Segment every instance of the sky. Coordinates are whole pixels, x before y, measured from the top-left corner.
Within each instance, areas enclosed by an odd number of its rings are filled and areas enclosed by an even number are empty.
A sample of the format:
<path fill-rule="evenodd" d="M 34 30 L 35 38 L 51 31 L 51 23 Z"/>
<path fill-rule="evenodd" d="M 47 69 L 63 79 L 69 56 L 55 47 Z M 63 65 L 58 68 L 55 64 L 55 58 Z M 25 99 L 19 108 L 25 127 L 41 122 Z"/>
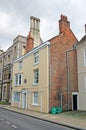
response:
<path fill-rule="evenodd" d="M 85 34 L 85 29 L 84 25 L 86 24 L 86 0 L 0 0 L 0 49 L 4 50 L 5 52 L 13 43 L 13 39 L 19 35 L 27 36 L 28 33 L 30 29 L 30 16 L 34 16 L 40 19 L 40 34 L 43 41 L 45 41 L 59 34 L 59 26 L 58 22 L 60 18 L 61 13 L 62 14 L 68 17 L 68 19 L 70 22 L 70 26 L 73 32 L 79 41 Z"/>

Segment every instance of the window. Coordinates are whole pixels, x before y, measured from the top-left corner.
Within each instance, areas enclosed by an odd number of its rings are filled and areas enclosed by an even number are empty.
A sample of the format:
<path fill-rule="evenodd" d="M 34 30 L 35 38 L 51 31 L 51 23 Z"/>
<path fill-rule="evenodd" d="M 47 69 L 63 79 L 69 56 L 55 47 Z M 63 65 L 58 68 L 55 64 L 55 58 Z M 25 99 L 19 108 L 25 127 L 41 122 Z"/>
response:
<path fill-rule="evenodd" d="M 8 56 L 8 60 L 10 61 L 10 53 Z"/>
<path fill-rule="evenodd" d="M 38 105 L 38 92 L 34 92 L 33 97 L 33 105 Z"/>
<path fill-rule="evenodd" d="M 86 66 L 86 48 L 84 51 L 84 66 Z"/>
<path fill-rule="evenodd" d="M 11 67 L 9 67 L 8 70 L 8 79 L 11 79 Z"/>
<path fill-rule="evenodd" d="M 14 50 L 15 53 L 17 49 L 15 45 Z"/>
<path fill-rule="evenodd" d="M 18 65 L 19 70 L 23 69 L 22 68 L 22 63 L 24 62 L 20 61 Z"/>
<path fill-rule="evenodd" d="M 16 86 L 21 85 L 22 85 L 22 75 L 20 74 L 16 74 L 15 77 L 15 84 Z"/>
<path fill-rule="evenodd" d="M 19 85 L 21 85 L 21 73 L 19 76 Z"/>
<path fill-rule="evenodd" d="M 4 88 L 3 97 L 6 98 L 6 86 L 4 86 Z"/>
<path fill-rule="evenodd" d="M 34 84 L 38 84 L 39 82 L 39 69 L 35 69 L 37 70 L 34 70 Z"/>
<path fill-rule="evenodd" d="M 2 73 L 0 71 L 0 80 L 2 77 Z"/>
<path fill-rule="evenodd" d="M 84 77 L 85 81 L 85 86 L 84 89 L 86 93 L 86 76 Z"/>
<path fill-rule="evenodd" d="M 14 102 L 19 102 L 20 100 L 20 93 L 19 92 L 15 92 L 14 95 Z"/>
<path fill-rule="evenodd" d="M 36 52 L 34 55 L 34 63 L 39 63 L 39 52 Z"/>

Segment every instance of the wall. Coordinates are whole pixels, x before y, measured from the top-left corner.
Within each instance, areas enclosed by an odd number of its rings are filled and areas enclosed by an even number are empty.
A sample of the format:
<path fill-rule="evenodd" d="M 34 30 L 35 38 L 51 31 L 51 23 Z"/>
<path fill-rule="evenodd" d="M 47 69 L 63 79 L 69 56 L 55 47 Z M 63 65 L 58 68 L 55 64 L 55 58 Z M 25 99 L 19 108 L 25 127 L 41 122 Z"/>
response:
<path fill-rule="evenodd" d="M 86 66 L 84 66 L 84 51 L 86 48 L 86 41 L 85 41 L 81 43 L 77 46 L 77 56 L 78 70 L 78 81 L 79 95 L 79 110 L 86 110 L 86 103 L 84 101 L 86 98 L 85 82 L 86 70 Z"/>
<path fill-rule="evenodd" d="M 34 53 L 32 53 L 24 58 L 22 59 L 23 63 L 23 67 L 22 70 L 19 71 L 18 68 L 18 62 L 14 63 L 13 70 L 13 92 L 12 90 L 13 94 L 15 91 L 20 91 L 21 100 L 20 105 L 21 109 L 22 107 L 22 102 L 23 100 L 21 95 L 23 90 L 27 90 L 26 107 L 26 109 L 42 112 L 44 112 L 48 113 L 49 111 L 49 97 L 48 92 L 49 94 L 49 87 L 48 89 L 49 83 L 49 71 L 48 67 L 49 69 L 48 56 L 48 46 L 45 47 L 39 50 L 39 62 L 38 64 L 34 64 Z M 22 86 L 16 87 L 14 85 L 14 81 L 16 72 L 17 73 L 22 73 L 23 75 L 22 84 L 23 82 Z M 39 70 L 39 81 L 38 85 L 34 85 L 33 83 L 34 75 L 34 70 L 38 68 Z M 39 94 L 39 102 L 38 106 L 33 105 L 33 94 L 34 92 L 38 92 Z M 28 80 L 27 81 L 27 83 L 24 83 L 24 79 Z M 12 104 L 14 106 L 16 105 L 13 101 Z M 19 107 L 19 104 L 17 104 L 17 107 Z"/>
<path fill-rule="evenodd" d="M 61 94 L 62 96 L 62 106 L 63 110 L 72 109 L 72 103 L 71 105 L 72 101 L 71 99 L 72 97 L 72 92 L 74 91 L 78 91 L 77 86 L 77 75 L 76 58 L 76 52 L 74 52 L 72 51 L 67 53 L 68 57 L 68 64 L 70 69 L 69 72 L 70 70 L 69 80 L 67 76 L 68 76 L 68 72 L 67 72 L 68 70 L 67 65 L 66 61 L 67 63 L 66 51 L 72 48 L 72 47 L 77 41 L 77 40 L 74 35 L 70 29 L 66 29 L 64 34 L 61 34 L 55 37 L 50 40 L 50 82 L 51 80 L 50 87 L 50 108 L 53 107 L 57 106 L 61 106 Z M 69 85 L 70 88 L 69 93 L 69 97 L 68 94 L 68 82 L 70 82 Z M 69 106 L 68 103 L 68 97 L 69 99 Z"/>

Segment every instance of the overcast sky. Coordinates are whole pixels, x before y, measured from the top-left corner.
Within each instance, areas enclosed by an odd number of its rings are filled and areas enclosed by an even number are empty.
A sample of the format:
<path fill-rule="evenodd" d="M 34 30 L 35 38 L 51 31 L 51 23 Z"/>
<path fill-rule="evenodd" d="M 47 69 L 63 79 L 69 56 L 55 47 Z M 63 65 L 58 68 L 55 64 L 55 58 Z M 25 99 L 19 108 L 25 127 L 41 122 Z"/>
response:
<path fill-rule="evenodd" d="M 78 39 L 79 40 L 82 38 L 85 33 L 85 29 L 84 26 L 86 23 L 86 0 L 0 0 L 0 49 L 6 50 L 9 46 L 13 44 L 13 39 L 18 35 L 28 36 L 26 35 L 28 34 L 30 27 L 30 16 L 34 16 L 39 18 L 40 20 L 40 31 L 42 40 L 45 41 L 57 35 L 58 35 L 59 30 L 58 29 L 58 22 L 60 18 L 61 13 L 62 14 L 67 16 L 70 23 L 71 28 L 75 35 Z"/>

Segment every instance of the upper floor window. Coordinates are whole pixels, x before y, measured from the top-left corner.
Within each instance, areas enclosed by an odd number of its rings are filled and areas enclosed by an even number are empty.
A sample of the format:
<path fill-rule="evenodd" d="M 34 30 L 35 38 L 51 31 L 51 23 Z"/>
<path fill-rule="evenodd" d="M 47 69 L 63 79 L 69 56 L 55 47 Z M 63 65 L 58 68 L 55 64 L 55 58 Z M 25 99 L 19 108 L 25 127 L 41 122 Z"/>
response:
<path fill-rule="evenodd" d="M 8 60 L 10 60 L 10 55 L 8 55 Z"/>
<path fill-rule="evenodd" d="M 11 79 L 11 67 L 9 67 L 8 70 L 8 79 Z"/>
<path fill-rule="evenodd" d="M 0 64 L 2 64 L 2 60 L 0 60 Z"/>
<path fill-rule="evenodd" d="M 86 48 L 84 51 L 84 66 L 86 66 Z"/>
<path fill-rule="evenodd" d="M 35 69 L 37 70 L 34 70 L 34 84 L 38 84 L 39 82 L 39 69 Z"/>
<path fill-rule="evenodd" d="M 34 55 L 34 63 L 38 63 L 39 61 L 39 52 L 36 52 Z"/>
<path fill-rule="evenodd" d="M 86 76 L 84 77 L 85 81 L 85 85 L 84 90 L 86 93 Z"/>
<path fill-rule="evenodd" d="M 21 70 L 22 68 L 22 63 L 24 62 L 20 61 L 18 65 L 18 69 Z"/>
<path fill-rule="evenodd" d="M 15 85 L 17 86 L 22 85 L 22 74 L 16 74 L 15 77 Z"/>
<path fill-rule="evenodd" d="M 0 71 L 0 80 L 2 77 L 2 73 Z"/>
<path fill-rule="evenodd" d="M 17 48 L 16 45 L 14 48 L 14 52 L 16 52 Z"/>

